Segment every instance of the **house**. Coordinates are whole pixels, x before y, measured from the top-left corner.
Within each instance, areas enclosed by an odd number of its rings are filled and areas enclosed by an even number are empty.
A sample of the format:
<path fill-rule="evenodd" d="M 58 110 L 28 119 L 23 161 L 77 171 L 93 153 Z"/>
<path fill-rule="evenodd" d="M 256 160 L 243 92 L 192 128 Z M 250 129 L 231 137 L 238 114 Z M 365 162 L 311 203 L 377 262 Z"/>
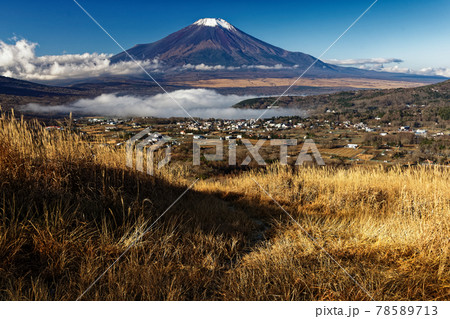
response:
<path fill-rule="evenodd" d="M 157 133 L 150 133 L 152 132 L 148 133 L 149 138 L 152 142 L 156 143 L 160 140 L 164 138 L 163 137 L 161 134 Z"/>
<path fill-rule="evenodd" d="M 427 130 L 423 129 L 418 129 L 415 131 L 415 135 L 419 135 L 423 136 L 427 135 Z"/>
<path fill-rule="evenodd" d="M 346 147 L 347 148 L 357 149 L 359 146 L 358 144 L 347 144 Z"/>

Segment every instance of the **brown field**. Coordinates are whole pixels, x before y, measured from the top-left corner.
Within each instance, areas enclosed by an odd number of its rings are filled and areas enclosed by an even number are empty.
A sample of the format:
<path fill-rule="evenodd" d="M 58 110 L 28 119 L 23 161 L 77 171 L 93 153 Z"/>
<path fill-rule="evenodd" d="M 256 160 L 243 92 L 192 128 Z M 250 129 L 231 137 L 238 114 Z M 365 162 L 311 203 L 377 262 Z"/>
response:
<path fill-rule="evenodd" d="M 303 78 L 295 83 L 295 86 L 324 87 L 341 87 L 364 88 L 390 89 L 393 88 L 407 88 L 425 85 L 425 83 L 416 82 L 396 81 L 386 80 L 366 79 L 341 78 L 337 79 Z M 230 87 L 256 87 L 279 86 L 290 86 L 297 78 L 268 78 L 246 79 L 225 79 L 215 79 L 192 81 L 169 83 L 173 85 L 186 85 L 194 87 L 223 88 Z"/>
<path fill-rule="evenodd" d="M 368 161 L 374 158 L 375 156 L 376 155 L 368 154 L 359 154 L 355 157 L 362 160 Z"/>
<path fill-rule="evenodd" d="M 348 169 L 311 167 L 292 168 L 275 164 L 266 168 L 200 180 L 163 216 L 164 212 L 196 179 L 183 164 L 169 165 L 152 177 L 125 167 L 125 150 L 87 142 L 71 131 L 46 131 L 39 123 L 16 120 L 2 115 L 0 124 L 0 300 L 74 300 L 129 247 L 129 251 L 83 296 L 82 300 L 371 300 L 450 300 L 450 176 L 448 168 L 428 167 L 407 168 L 353 167 Z M 328 252 L 352 277 L 348 276 L 324 251 Z M 284 212 L 262 189 L 266 191 L 284 208 Z"/>
<path fill-rule="evenodd" d="M 351 158 L 356 156 L 364 152 L 364 150 L 363 149 L 343 148 L 336 148 L 332 149 L 321 149 L 319 150 L 321 153 L 328 154 L 345 157 Z"/>

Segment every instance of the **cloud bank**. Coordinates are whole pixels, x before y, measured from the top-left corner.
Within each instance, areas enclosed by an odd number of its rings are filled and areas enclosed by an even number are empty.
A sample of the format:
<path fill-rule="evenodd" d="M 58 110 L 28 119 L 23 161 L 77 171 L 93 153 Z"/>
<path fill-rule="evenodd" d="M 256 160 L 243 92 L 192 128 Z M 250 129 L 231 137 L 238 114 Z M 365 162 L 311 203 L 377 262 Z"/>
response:
<path fill-rule="evenodd" d="M 35 51 L 38 44 L 22 39 L 14 39 L 12 43 L 7 43 L 0 40 L 0 75 L 15 78 L 32 81 L 52 81 L 68 79 L 78 79 L 89 78 L 112 75 L 134 75 L 143 73 L 142 69 L 133 61 L 125 61 L 111 64 L 110 59 L 113 54 L 97 53 L 71 54 L 57 55 L 36 56 Z M 170 69 L 171 71 L 184 70 L 210 71 L 223 70 L 254 69 L 277 69 L 296 68 L 297 66 L 290 67 L 279 64 L 274 66 L 256 65 L 245 65 L 238 67 L 227 67 L 220 65 L 213 66 L 202 64 L 196 65 L 186 64 L 180 67 Z M 162 72 L 166 69 L 162 63 L 157 59 L 140 61 L 139 64 L 149 72 Z"/>
<path fill-rule="evenodd" d="M 125 75 L 142 73 L 142 69 L 133 61 L 122 62 L 115 64 L 111 64 L 109 59 L 112 55 L 111 54 L 97 53 L 72 54 L 58 55 L 36 56 L 35 51 L 37 44 L 22 39 L 10 44 L 0 41 L 0 75 L 10 77 L 33 81 L 48 81 L 71 78 L 74 79 L 96 77 L 108 75 Z M 156 59 L 154 60 L 140 61 L 141 65 L 148 70 L 153 71 L 158 71 L 161 67 L 161 63 Z"/>
<path fill-rule="evenodd" d="M 86 115 L 120 117 L 189 117 L 167 94 L 163 93 L 157 95 L 148 97 L 127 95 L 121 96 L 114 94 L 103 94 L 93 99 L 82 99 L 70 104 L 55 106 L 44 106 L 36 104 L 32 104 L 22 107 L 23 111 L 45 114 L 53 114 L 60 113 L 67 114 L 71 112 L 78 115 Z M 190 89 L 188 90 L 178 90 L 170 93 L 173 98 L 193 117 L 206 118 L 240 119 L 247 118 L 247 119 L 259 117 L 264 110 L 237 109 L 230 106 L 248 98 L 254 98 L 254 96 L 222 95 L 213 90 L 205 89 Z M 286 115 L 305 115 L 298 110 L 280 109 L 274 109 L 265 113 L 264 118 Z"/>
<path fill-rule="evenodd" d="M 450 68 L 434 68 L 430 67 L 417 70 L 412 69 L 399 66 L 398 64 L 404 62 L 404 60 L 397 58 L 367 58 L 365 59 L 345 59 L 341 60 L 335 59 L 324 60 L 324 62 L 337 65 L 347 66 L 351 66 L 366 70 L 400 73 L 421 75 L 450 77 Z M 391 64 L 395 62 L 395 65 L 386 66 L 385 64 Z"/>
<path fill-rule="evenodd" d="M 442 76 L 450 78 L 450 68 L 424 68 L 417 70 L 401 67 L 398 65 L 391 66 L 379 65 L 373 65 L 372 67 L 368 66 L 362 67 L 361 68 L 368 70 L 380 71 L 387 72 L 402 73 L 415 75 L 438 76 Z"/>
<path fill-rule="evenodd" d="M 273 66 L 261 65 L 244 65 L 236 67 L 231 66 L 227 67 L 222 65 L 213 65 L 215 66 L 206 65 L 202 63 L 203 64 L 194 65 L 190 64 L 186 64 L 181 67 L 181 70 L 193 70 L 204 71 L 227 70 L 231 70 L 254 69 L 262 69 L 266 70 L 270 69 L 274 70 L 287 69 L 293 69 L 298 68 L 298 65 L 290 66 L 284 66 L 281 64 L 277 64 Z"/>
<path fill-rule="evenodd" d="M 324 60 L 324 62 L 337 65 L 350 65 L 354 66 L 359 65 L 373 64 L 380 65 L 378 64 L 394 63 L 398 63 L 405 62 L 401 59 L 395 58 L 368 58 L 364 59 L 344 59 L 340 60 L 336 59 Z"/>

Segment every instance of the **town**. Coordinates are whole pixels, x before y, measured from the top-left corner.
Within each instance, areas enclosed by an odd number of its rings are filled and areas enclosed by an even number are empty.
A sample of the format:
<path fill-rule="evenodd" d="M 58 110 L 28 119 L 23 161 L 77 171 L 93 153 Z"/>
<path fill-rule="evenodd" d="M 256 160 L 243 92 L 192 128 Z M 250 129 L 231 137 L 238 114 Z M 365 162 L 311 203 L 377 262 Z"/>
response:
<path fill-rule="evenodd" d="M 268 140 L 259 151 L 267 162 L 275 161 L 277 157 L 276 148 L 269 143 L 270 139 L 297 139 L 298 145 L 289 146 L 289 163 L 293 163 L 295 156 L 301 149 L 303 140 L 313 140 L 326 164 L 333 165 L 371 165 L 375 164 L 392 165 L 449 165 L 450 132 L 448 128 L 436 125 L 428 128 L 395 125 L 391 123 L 383 123 L 379 117 L 366 121 L 358 121 L 354 123 L 348 120 L 340 121 L 317 117 L 304 118 L 298 117 L 281 117 L 268 119 L 232 120 L 175 118 L 164 119 L 151 117 L 126 119 L 99 117 L 84 117 L 54 122 L 46 128 L 50 130 L 70 128 L 92 142 L 102 143 L 111 147 L 122 147 L 127 140 L 145 128 L 149 128 L 155 142 L 159 140 L 158 136 L 169 136 L 175 158 L 185 163 L 192 155 L 192 141 L 206 139 L 235 140 L 238 148 L 238 157 L 246 158 L 247 152 L 241 141 L 247 138 L 253 145 L 258 140 Z M 206 147 L 207 151 L 214 152 Z"/>

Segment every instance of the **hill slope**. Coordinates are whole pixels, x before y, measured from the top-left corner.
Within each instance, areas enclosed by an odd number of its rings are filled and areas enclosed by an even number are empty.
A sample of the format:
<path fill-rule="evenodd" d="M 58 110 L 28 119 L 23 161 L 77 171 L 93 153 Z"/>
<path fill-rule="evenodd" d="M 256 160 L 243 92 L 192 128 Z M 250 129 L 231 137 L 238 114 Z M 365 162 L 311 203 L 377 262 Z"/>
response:
<path fill-rule="evenodd" d="M 446 168 L 423 167 L 387 170 L 380 166 L 369 169 L 355 166 L 349 169 L 327 168 L 293 169 L 283 165 L 272 165 L 265 170 L 254 170 L 222 177 L 201 180 L 194 185 L 192 171 L 182 166 L 161 171 L 154 177 L 127 168 L 125 147 L 105 147 L 103 143 L 91 143 L 69 130 L 49 131 L 36 122 L 19 121 L 1 116 L 0 121 L 0 232 L 0 300 L 75 300 L 81 296 L 84 300 L 369 300 L 369 296 L 318 247 L 322 247 L 377 300 L 447 300 L 450 277 L 448 258 L 450 177 Z M 317 241 L 311 242 L 285 212 L 304 224 Z M 276 201 L 282 203 L 284 212 L 258 186 L 269 190 Z M 115 261 L 116 266 L 97 282 L 96 278 Z"/>
<path fill-rule="evenodd" d="M 407 104 L 425 105 L 432 106 L 450 106 L 450 79 L 444 82 L 420 87 L 382 90 L 365 90 L 335 93 L 336 94 L 330 94 L 307 96 L 286 96 L 279 99 L 276 104 L 280 107 L 317 109 L 325 107 L 332 108 L 352 108 L 362 109 L 374 106 L 382 107 L 397 106 L 403 106 Z M 235 107 L 243 108 L 262 109 L 266 108 L 276 101 L 276 97 L 264 97 L 245 100 L 235 105 Z"/>

